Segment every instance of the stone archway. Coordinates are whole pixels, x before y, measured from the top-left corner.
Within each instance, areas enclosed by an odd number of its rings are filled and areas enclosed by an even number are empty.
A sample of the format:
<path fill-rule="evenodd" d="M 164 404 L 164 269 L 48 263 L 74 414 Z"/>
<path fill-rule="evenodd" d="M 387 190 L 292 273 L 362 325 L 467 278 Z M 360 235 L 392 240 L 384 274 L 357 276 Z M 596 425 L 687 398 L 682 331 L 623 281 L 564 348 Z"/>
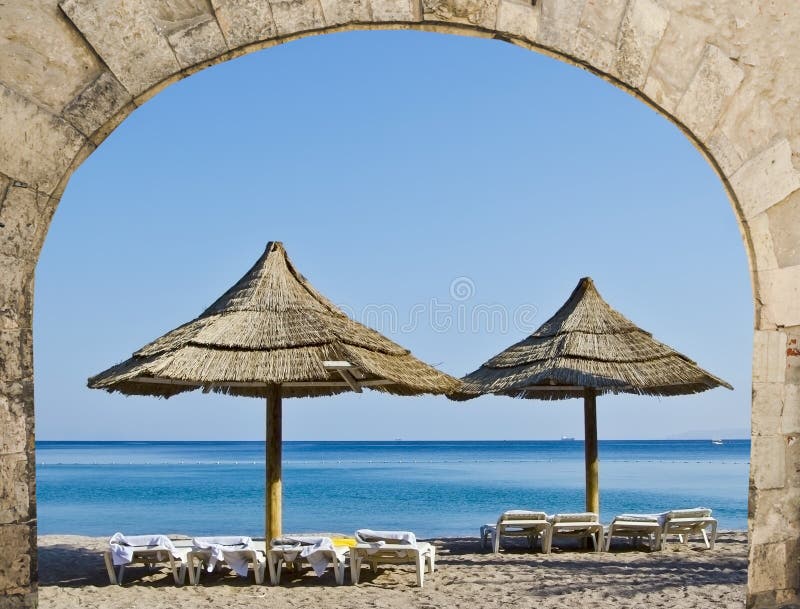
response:
<path fill-rule="evenodd" d="M 681 128 L 712 164 L 728 191 L 749 255 L 755 305 L 751 468 L 749 522 L 751 538 L 748 606 L 765 607 L 800 601 L 800 350 L 800 80 L 800 5 L 793 0 L 745 3 L 735 0 L 287 0 L 42 0 L 0 5 L 0 297 L 0 543 L 5 559 L 0 566 L 0 607 L 28 607 L 36 604 L 36 520 L 34 443 L 32 308 L 34 268 L 52 215 L 72 172 L 126 116 L 169 84 L 213 64 L 298 37 L 346 29 L 415 29 L 496 38 L 584 67 L 651 105 Z"/>

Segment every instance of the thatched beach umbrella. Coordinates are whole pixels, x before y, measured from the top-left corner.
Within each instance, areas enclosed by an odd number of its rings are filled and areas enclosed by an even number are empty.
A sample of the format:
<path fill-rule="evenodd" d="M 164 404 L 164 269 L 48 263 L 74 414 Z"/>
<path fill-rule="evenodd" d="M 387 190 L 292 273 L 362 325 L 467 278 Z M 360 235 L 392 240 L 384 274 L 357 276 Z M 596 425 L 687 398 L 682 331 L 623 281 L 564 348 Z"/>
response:
<path fill-rule="evenodd" d="M 582 278 L 566 303 L 548 320 L 531 335 L 492 358 L 477 370 L 462 378 L 463 386 L 459 392 L 451 396 L 455 399 L 467 399 L 488 393 L 517 397 L 552 400 L 583 397 L 584 403 L 586 484 L 586 510 L 599 513 L 599 500 L 596 395 L 608 393 L 628 393 L 667 396 L 698 393 L 719 386 L 733 389 L 727 382 L 701 369 L 695 362 L 655 339 L 608 305 L 598 293 L 592 279 Z"/>
<path fill-rule="evenodd" d="M 266 540 L 281 536 L 281 489 L 282 397 L 308 397 L 339 394 L 348 391 L 361 392 L 364 387 L 398 395 L 443 394 L 457 390 L 459 381 L 418 360 L 407 350 L 375 331 L 350 319 L 338 308 L 314 289 L 294 268 L 280 242 L 269 242 L 264 254 L 242 278 L 197 318 L 171 331 L 135 352 L 131 358 L 89 379 L 88 387 L 134 395 L 170 396 L 197 389 L 235 395 L 266 398 L 267 405 L 266 480 Z"/>

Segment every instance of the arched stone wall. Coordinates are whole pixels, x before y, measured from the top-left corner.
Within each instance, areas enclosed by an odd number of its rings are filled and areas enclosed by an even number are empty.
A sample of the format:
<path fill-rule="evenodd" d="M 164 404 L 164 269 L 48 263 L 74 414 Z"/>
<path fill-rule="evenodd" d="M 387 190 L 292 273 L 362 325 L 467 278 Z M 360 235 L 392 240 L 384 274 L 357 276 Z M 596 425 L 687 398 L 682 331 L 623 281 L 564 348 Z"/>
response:
<path fill-rule="evenodd" d="M 71 173 L 128 114 L 167 85 L 214 63 L 298 37 L 343 29 L 409 28 L 497 38 L 585 67 L 647 102 L 678 125 L 708 158 L 728 190 L 749 256 L 756 312 L 753 365 L 753 433 L 749 520 L 751 539 L 748 605 L 762 607 L 800 601 L 800 343 L 800 42 L 800 4 L 793 0 L 749 2 L 730 0 L 55 0 L 0 3 L 0 236 L 0 548 L 0 607 L 28 607 L 36 604 L 36 544 L 32 340 L 33 277 L 37 258 L 53 213 Z"/>

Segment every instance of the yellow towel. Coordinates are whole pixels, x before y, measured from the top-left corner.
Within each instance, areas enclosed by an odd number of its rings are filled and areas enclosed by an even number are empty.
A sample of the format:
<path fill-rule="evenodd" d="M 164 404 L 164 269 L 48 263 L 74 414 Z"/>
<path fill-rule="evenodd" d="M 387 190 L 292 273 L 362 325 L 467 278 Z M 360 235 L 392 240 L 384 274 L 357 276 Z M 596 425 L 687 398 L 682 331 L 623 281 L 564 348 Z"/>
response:
<path fill-rule="evenodd" d="M 331 539 L 334 546 L 337 547 L 354 547 L 358 542 L 352 537 L 332 537 Z"/>

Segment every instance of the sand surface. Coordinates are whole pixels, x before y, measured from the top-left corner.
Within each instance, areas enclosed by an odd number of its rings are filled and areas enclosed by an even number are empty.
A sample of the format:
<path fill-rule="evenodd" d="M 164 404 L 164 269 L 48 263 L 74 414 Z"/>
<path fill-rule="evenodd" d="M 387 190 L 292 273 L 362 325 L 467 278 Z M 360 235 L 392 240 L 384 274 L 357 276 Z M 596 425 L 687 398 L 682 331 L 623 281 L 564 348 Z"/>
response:
<path fill-rule="evenodd" d="M 376 575 L 365 569 L 358 587 L 349 584 L 349 572 L 344 586 L 335 586 L 331 570 L 318 579 L 310 571 L 299 575 L 284 575 L 280 587 L 260 586 L 229 574 L 211 574 L 198 586 L 175 587 L 167 569 L 150 573 L 139 566 L 129 569 L 123 586 L 110 586 L 100 552 L 107 547 L 107 539 L 72 536 L 42 536 L 39 540 L 40 608 L 45 609 L 101 608 L 128 609 L 285 607 L 337 609 L 450 608 L 514 607 L 544 609 L 573 609 L 597 607 L 678 609 L 744 607 L 747 565 L 747 546 L 745 533 L 721 533 L 713 551 L 671 545 L 665 551 L 652 553 L 627 546 L 623 540 L 613 552 L 596 554 L 575 549 L 557 550 L 548 556 L 516 545 L 496 556 L 481 550 L 477 539 L 453 538 L 433 540 L 438 550 L 437 570 L 422 589 L 416 587 L 413 566 L 388 566 Z"/>

